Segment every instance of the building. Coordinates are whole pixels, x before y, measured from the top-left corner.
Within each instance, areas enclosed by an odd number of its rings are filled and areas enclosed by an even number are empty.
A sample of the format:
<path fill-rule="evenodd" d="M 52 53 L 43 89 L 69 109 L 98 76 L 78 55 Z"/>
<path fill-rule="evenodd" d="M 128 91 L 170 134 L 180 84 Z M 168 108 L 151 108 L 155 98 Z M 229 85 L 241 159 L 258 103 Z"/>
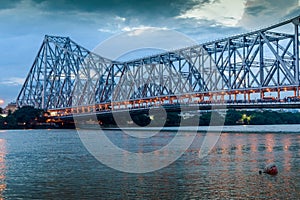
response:
<path fill-rule="evenodd" d="M 9 103 L 4 109 L 3 111 L 6 115 L 7 114 L 9 113 L 9 109 L 12 113 L 17 109 L 17 104 L 14 102 Z"/>

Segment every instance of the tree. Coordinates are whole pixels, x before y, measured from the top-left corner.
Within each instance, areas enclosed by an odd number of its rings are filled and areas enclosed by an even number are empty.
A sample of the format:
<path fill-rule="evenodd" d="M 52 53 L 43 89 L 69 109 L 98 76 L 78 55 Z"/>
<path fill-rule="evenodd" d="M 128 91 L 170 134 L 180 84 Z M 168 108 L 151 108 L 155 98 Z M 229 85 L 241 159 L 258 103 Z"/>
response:
<path fill-rule="evenodd" d="M 33 126 L 36 122 L 38 119 L 38 118 L 42 117 L 43 112 L 44 111 L 40 109 L 36 109 L 31 106 L 24 106 L 15 111 L 12 115 L 15 119 L 18 125 L 23 125 L 28 128 Z"/>
<path fill-rule="evenodd" d="M 210 124 L 211 118 L 211 112 L 207 112 L 205 113 L 204 113 L 200 116 L 199 125 L 202 126 L 208 126 Z"/>
<path fill-rule="evenodd" d="M 228 110 L 226 114 L 225 123 L 225 125 L 236 125 L 239 120 L 240 120 L 242 116 L 241 112 L 240 112 L 233 110 Z"/>
<path fill-rule="evenodd" d="M 17 128 L 18 124 L 17 126 L 17 122 L 16 119 L 12 116 L 14 115 L 8 115 L 5 119 L 4 124 L 4 128 L 9 129 L 13 129 Z"/>
<path fill-rule="evenodd" d="M 265 118 L 262 114 L 258 113 L 256 113 L 252 115 L 250 120 L 249 123 L 249 124 L 254 125 L 261 125 L 265 124 L 266 119 Z"/>

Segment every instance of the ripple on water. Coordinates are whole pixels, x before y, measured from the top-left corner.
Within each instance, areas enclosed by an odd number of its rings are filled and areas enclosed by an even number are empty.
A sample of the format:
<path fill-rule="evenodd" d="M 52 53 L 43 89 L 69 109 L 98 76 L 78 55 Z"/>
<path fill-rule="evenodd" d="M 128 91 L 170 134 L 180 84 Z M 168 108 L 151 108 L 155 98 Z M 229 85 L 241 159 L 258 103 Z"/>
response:
<path fill-rule="evenodd" d="M 167 167 L 158 171 L 144 174 L 130 174 L 116 171 L 98 162 L 83 146 L 76 132 L 71 130 L 28 130 L 24 131 L 6 131 L 1 133 L 0 138 L 0 198 L 9 199 L 53 199 L 57 198 L 64 199 L 147 199 L 273 199 L 300 199 L 300 138 L 298 134 L 265 134 L 261 133 L 249 134 L 222 134 L 218 142 L 210 154 L 202 160 L 198 160 L 198 152 L 205 134 L 199 133 L 191 146 L 181 158 Z M 273 162 L 277 164 L 279 171 L 278 176 L 259 175 L 258 171 L 268 162 Z M 154 145 L 155 149 L 166 143 L 160 142 L 155 137 L 156 143 L 148 141 L 138 148 L 144 148 L 148 151 Z M 138 145 L 133 145 L 124 136 L 113 140 L 123 145 L 128 145 L 132 148 Z M 173 137 L 173 133 L 163 135 L 165 137 Z M 168 141 L 172 138 L 167 138 L 163 141 Z M 167 153 L 177 153 L 172 151 Z M 119 133 L 114 135 L 118 137 Z"/>

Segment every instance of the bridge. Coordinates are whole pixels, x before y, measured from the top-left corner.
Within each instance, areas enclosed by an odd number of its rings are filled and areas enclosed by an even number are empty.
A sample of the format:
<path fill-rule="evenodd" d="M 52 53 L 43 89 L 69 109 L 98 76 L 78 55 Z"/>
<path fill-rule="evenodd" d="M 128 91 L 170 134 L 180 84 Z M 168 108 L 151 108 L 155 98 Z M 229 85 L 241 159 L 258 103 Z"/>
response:
<path fill-rule="evenodd" d="M 53 115 L 67 116 L 74 114 L 104 113 L 113 111 L 146 109 L 163 105 L 174 107 L 179 104 L 194 107 L 200 109 L 209 109 L 214 105 L 222 104 L 230 108 L 294 108 L 300 106 L 299 89 L 299 30 L 300 16 L 258 30 L 196 45 L 190 47 L 123 62 L 111 60 L 98 55 L 79 45 L 67 37 L 50 36 L 46 35 L 16 101 L 18 107 L 29 105 L 49 111 Z"/>

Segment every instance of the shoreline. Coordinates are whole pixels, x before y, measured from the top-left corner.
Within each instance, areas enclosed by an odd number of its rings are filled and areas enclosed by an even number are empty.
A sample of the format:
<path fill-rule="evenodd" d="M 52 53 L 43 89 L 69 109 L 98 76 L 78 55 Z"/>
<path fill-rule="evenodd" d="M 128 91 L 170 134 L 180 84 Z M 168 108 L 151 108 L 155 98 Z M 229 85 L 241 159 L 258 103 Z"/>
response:
<path fill-rule="evenodd" d="M 293 124 L 285 125 L 287 124 L 283 124 L 281 125 L 244 125 L 222 126 L 196 126 L 174 127 L 146 127 L 148 128 L 140 127 L 133 127 L 111 128 L 101 128 L 104 130 L 117 130 L 138 131 L 178 131 L 180 127 L 181 132 L 182 131 L 193 132 L 195 131 L 200 132 L 208 132 L 208 129 L 210 132 L 214 132 L 231 133 L 300 133 L 300 124 Z"/>
<path fill-rule="evenodd" d="M 300 133 L 300 124 L 291 124 L 269 125 L 241 125 L 207 126 L 192 126 L 170 127 L 113 127 L 100 127 L 99 125 L 91 124 L 89 125 L 82 125 L 79 127 L 71 128 L 46 128 L 12 129 L 0 129 L 0 131 L 6 131 L 10 130 L 14 131 L 21 130 L 68 130 L 84 129 L 90 130 L 121 131 L 119 130 L 128 131 L 143 131 L 141 132 L 150 131 L 173 132 L 177 132 L 178 130 L 188 132 L 194 132 L 196 131 L 200 133 L 205 133 L 209 131 L 211 132 L 234 133 Z"/>

